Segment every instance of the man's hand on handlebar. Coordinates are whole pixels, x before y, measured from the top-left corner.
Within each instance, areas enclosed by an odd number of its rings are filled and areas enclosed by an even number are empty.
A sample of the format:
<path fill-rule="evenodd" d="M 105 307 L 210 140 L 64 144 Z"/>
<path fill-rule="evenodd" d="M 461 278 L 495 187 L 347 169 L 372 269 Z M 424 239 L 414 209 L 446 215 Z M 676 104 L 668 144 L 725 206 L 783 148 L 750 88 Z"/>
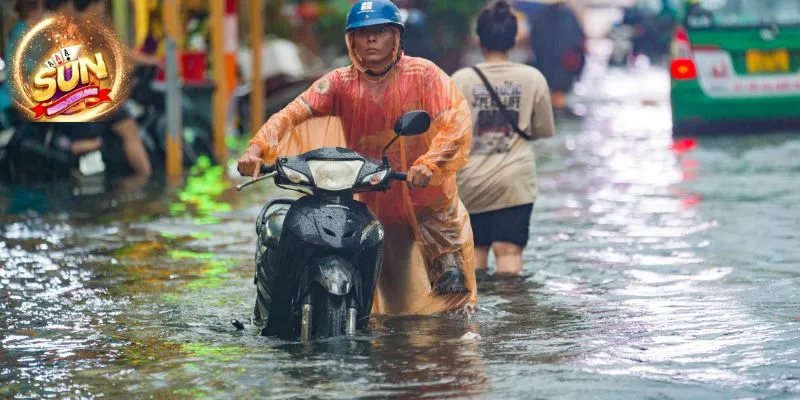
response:
<path fill-rule="evenodd" d="M 423 188 L 427 186 L 432 178 L 433 174 L 431 170 L 426 166 L 422 164 L 417 165 L 413 166 L 408 170 L 407 177 L 407 181 L 409 188 Z"/>
<path fill-rule="evenodd" d="M 244 154 L 238 161 L 237 169 L 241 176 L 250 176 L 254 179 L 258 178 L 261 172 L 260 171 L 261 167 L 264 163 L 261 157 L 261 150 L 259 146 L 255 145 L 251 145 Z"/>

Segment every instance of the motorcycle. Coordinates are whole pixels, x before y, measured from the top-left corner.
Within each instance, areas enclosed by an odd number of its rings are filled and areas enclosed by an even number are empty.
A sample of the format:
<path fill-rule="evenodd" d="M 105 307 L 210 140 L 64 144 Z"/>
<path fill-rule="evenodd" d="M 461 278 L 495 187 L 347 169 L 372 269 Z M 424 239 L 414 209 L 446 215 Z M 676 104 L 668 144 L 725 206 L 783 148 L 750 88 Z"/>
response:
<path fill-rule="evenodd" d="M 262 61 L 262 68 L 260 74 L 263 90 L 267 95 L 263 107 L 264 120 L 281 110 L 309 88 L 319 79 L 323 77 L 329 66 L 321 58 L 297 43 L 290 40 L 267 36 L 263 40 L 261 53 Z M 237 75 L 240 81 L 234 91 L 235 107 L 238 122 L 237 131 L 240 136 L 245 136 L 258 130 L 260 126 L 251 126 L 251 97 L 253 90 L 252 85 L 254 72 L 250 67 L 252 63 L 252 48 L 242 47 L 237 50 Z M 345 65 L 349 64 L 349 59 Z"/>
<path fill-rule="evenodd" d="M 264 105 L 265 110 L 264 115 L 270 116 L 280 111 L 304 92 L 315 83 L 322 75 L 311 75 L 307 77 L 299 78 L 294 78 L 283 75 L 280 76 L 266 78 L 264 83 L 265 93 L 269 94 Z M 256 131 L 261 127 L 252 127 L 250 122 L 252 86 L 247 82 L 238 86 L 234 91 L 233 95 L 236 99 L 236 108 L 238 116 L 238 123 L 237 130 L 240 135 Z"/>
<path fill-rule="evenodd" d="M 70 183 L 74 195 L 89 195 L 103 193 L 107 168 L 100 150 L 96 150 L 80 155 L 73 155 L 69 149 L 70 141 L 59 128 L 58 124 L 36 123 L 14 123 L 0 131 L 0 182 L 25 185 L 49 182 Z M 12 114 L 7 112 L 6 116 Z"/>
<path fill-rule="evenodd" d="M 166 113 L 166 99 L 163 93 L 153 89 L 153 83 L 158 72 L 158 67 L 149 66 L 137 68 L 134 73 L 135 81 L 130 95 L 124 106 L 137 122 L 140 128 L 143 142 L 153 162 L 158 162 L 165 159 L 166 147 L 167 118 Z M 203 156 L 209 157 L 213 163 L 216 159 L 212 147 L 212 124 L 195 109 L 188 97 L 184 94 L 181 102 L 182 108 L 182 131 L 183 162 L 184 166 L 189 167 L 195 165 L 198 159 Z"/>
<path fill-rule="evenodd" d="M 68 179 L 81 183 L 91 182 L 91 185 L 84 185 L 83 191 L 97 191 L 95 182 L 84 178 L 97 176 L 106 169 L 100 151 L 92 151 L 79 156 L 73 155 L 69 150 L 69 139 L 60 131 L 58 124 L 46 123 L 33 124 L 24 120 L 12 109 L 0 111 L 0 181 L 7 183 L 33 183 L 45 181 L 61 181 Z M 0 84 L 7 85 L 8 69 L 4 61 L 0 58 Z M 75 191 L 80 191 L 81 187 L 76 187 Z"/>
<path fill-rule="evenodd" d="M 254 309 L 255 321 L 266 322 L 262 335 L 305 341 L 344 335 L 351 336 L 358 330 L 366 328 L 370 318 L 374 290 L 382 263 L 384 231 L 382 225 L 365 204 L 354 199 L 355 193 L 390 190 L 393 180 L 406 181 L 406 174 L 393 171 L 385 152 L 399 137 L 422 134 L 428 130 L 432 121 L 426 111 L 413 111 L 400 116 L 393 129 L 397 135 L 384 148 L 381 162 L 374 162 L 349 149 L 337 147 L 321 148 L 291 157 L 280 157 L 275 164 L 261 166 L 263 176 L 237 186 L 237 190 L 271 177 L 277 186 L 307 194 L 296 200 L 276 199 L 263 207 L 256 221 L 256 274 L 254 280 L 257 295 Z"/>

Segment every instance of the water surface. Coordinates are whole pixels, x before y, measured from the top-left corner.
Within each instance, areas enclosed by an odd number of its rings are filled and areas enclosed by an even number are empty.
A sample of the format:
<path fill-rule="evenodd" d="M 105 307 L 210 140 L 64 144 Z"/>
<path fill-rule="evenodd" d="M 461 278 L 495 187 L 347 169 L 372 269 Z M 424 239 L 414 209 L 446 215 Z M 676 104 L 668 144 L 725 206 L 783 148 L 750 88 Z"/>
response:
<path fill-rule="evenodd" d="M 218 168 L 195 172 L 185 190 L 115 198 L 103 196 L 58 202 L 33 192 L 3 189 L 0 253 L 0 398 L 87 398 L 125 396 L 168 398 L 465 398 L 653 398 L 800 398 L 800 248 L 798 240 L 800 191 L 800 134 L 788 133 L 702 138 L 688 151 L 674 151 L 662 73 L 642 75 L 652 86 L 631 87 L 629 77 L 613 75 L 595 83 L 584 120 L 559 120 L 557 138 L 536 142 L 541 195 L 534 212 L 524 278 L 500 280 L 490 277 L 480 280 L 480 311 L 470 320 L 455 316 L 374 319 L 371 331 L 356 337 L 301 344 L 260 337 L 250 326 L 238 333 L 230 324 L 230 318 L 246 319 L 253 303 L 254 217 L 271 193 L 256 188 L 243 195 L 234 193 Z"/>

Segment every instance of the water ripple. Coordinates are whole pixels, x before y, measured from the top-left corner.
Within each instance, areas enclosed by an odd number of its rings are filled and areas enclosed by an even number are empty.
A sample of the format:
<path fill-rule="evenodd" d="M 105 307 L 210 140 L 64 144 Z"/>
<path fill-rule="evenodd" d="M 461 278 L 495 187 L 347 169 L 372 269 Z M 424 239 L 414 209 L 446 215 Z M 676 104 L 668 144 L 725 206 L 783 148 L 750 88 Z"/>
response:
<path fill-rule="evenodd" d="M 523 255 L 526 275 L 516 279 L 481 278 L 479 312 L 469 320 L 452 316 L 374 319 L 371 331 L 350 340 L 339 339 L 301 344 L 260 337 L 251 325 L 239 333 L 230 326 L 230 318 L 246 320 L 253 303 L 253 221 L 268 190 L 238 195 L 219 180 L 220 169 L 208 176 L 197 176 L 189 191 L 140 197 L 91 216 L 83 205 L 74 211 L 3 216 L 0 223 L 0 397 L 121 397 L 136 393 L 142 397 L 279 398 L 695 398 L 714 399 L 800 396 L 800 253 L 797 243 L 800 214 L 790 211 L 800 199 L 795 177 L 800 171 L 800 140 L 791 134 L 704 138 L 691 151 L 673 151 L 664 73 L 644 68 L 636 79 L 617 71 L 579 87 L 587 96 L 585 119 L 559 121 L 557 137 L 535 143 L 540 194 L 531 225 L 531 240 Z M 213 183 L 213 192 L 203 194 L 201 182 Z"/>

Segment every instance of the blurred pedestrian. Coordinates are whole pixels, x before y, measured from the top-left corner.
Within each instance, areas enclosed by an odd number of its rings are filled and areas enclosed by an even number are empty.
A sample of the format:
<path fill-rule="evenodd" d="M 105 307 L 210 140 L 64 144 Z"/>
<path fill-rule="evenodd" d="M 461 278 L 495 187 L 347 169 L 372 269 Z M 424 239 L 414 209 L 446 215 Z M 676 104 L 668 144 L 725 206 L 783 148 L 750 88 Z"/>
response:
<path fill-rule="evenodd" d="M 38 22 L 44 14 L 44 10 L 42 6 L 41 0 L 16 0 L 14 8 L 18 18 L 10 30 L 6 44 L 4 61 L 8 64 L 11 63 L 18 43 L 31 26 Z M 0 112 L 5 114 L 11 110 L 13 103 L 10 90 L 10 74 L 6 81 L 0 84 Z M 8 67 L 8 71 L 12 70 Z"/>
<path fill-rule="evenodd" d="M 29 29 L 41 19 L 44 14 L 44 9 L 41 0 L 17 0 L 14 8 L 18 16 L 18 20 L 14 24 L 9 32 L 8 40 L 6 46 L 6 56 L 9 60 L 16 50 L 16 46 L 19 41 Z"/>
<path fill-rule="evenodd" d="M 402 41 L 402 46 L 404 51 L 408 56 L 424 58 L 436 62 L 436 58 L 430 38 L 434 35 L 428 22 L 428 17 L 426 12 L 417 7 L 415 0 L 399 0 L 395 2 L 401 11 L 401 18 L 405 26 L 405 31 Z"/>
<path fill-rule="evenodd" d="M 712 25 L 714 20 L 713 13 L 703 7 L 700 0 L 688 0 L 686 3 L 685 12 L 685 16 L 683 21 L 683 25 L 688 28 L 708 27 Z"/>
<path fill-rule="evenodd" d="M 476 29 L 485 61 L 471 68 L 465 68 L 452 75 L 454 80 L 471 105 L 474 131 L 472 148 L 469 161 L 458 173 L 459 194 L 470 215 L 475 244 L 475 270 L 485 270 L 490 249 L 495 253 L 498 274 L 519 275 L 522 268 L 522 251 L 528 242 L 530 221 L 537 191 L 534 155 L 530 140 L 554 136 L 553 113 L 548 85 L 543 74 L 531 66 L 510 61 L 509 54 L 515 44 L 518 26 L 517 19 L 506 0 L 496 0 L 481 12 Z"/>
<path fill-rule="evenodd" d="M 150 160 L 139 133 L 139 125 L 125 107 L 120 107 L 112 113 L 108 119 L 97 124 L 91 129 L 74 132 L 74 139 L 89 140 L 94 141 L 94 145 L 86 148 L 77 147 L 74 143 L 72 149 L 74 153 L 81 153 L 102 148 L 105 163 L 112 167 L 109 172 L 114 175 L 129 176 L 149 176 L 152 171 Z M 107 14 L 107 0 L 72 0 L 75 12 L 78 17 L 92 18 L 101 21 L 105 19 Z"/>
<path fill-rule="evenodd" d="M 534 66 L 540 70 L 546 78 L 551 91 L 554 108 L 558 110 L 566 110 L 566 95 L 571 89 L 575 81 L 581 75 L 585 62 L 585 35 L 581 25 L 573 9 L 562 0 L 540 0 L 541 3 L 548 3 L 529 21 L 531 29 L 530 39 L 533 47 L 534 59 Z"/>
<path fill-rule="evenodd" d="M 518 24 L 517 29 L 517 35 L 515 45 L 509 52 L 509 60 L 515 62 L 533 65 L 533 54 L 530 39 L 529 15 L 524 12 L 519 8 L 512 4 L 512 12 L 515 16 Z M 468 44 L 468 49 L 462 57 L 462 61 L 463 65 L 473 65 L 483 60 L 483 53 L 480 47 L 480 41 L 478 35 L 469 35 Z M 474 32 L 477 21 L 473 21 L 472 26 Z M 487 1 L 486 6 L 493 3 L 491 1 Z M 539 4 L 537 3 L 524 3 L 527 4 Z"/>

